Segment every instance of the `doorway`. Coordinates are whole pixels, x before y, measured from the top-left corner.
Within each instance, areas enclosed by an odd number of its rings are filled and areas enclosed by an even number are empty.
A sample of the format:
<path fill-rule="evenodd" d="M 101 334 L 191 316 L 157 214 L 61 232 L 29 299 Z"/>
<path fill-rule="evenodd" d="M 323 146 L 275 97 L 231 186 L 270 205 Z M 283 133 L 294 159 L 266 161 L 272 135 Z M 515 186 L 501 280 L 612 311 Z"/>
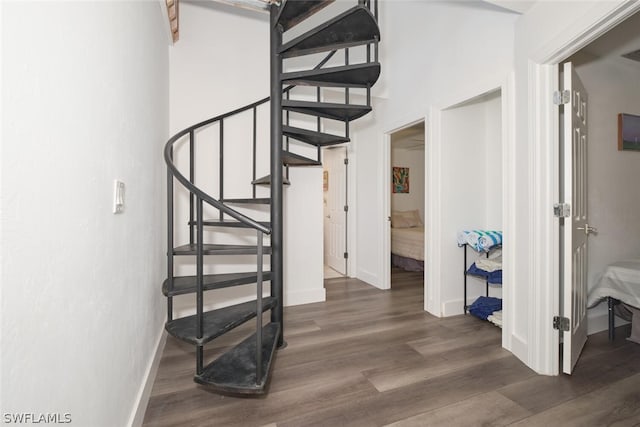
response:
<path fill-rule="evenodd" d="M 387 240 L 389 244 L 389 262 L 392 269 L 413 272 L 424 272 L 425 258 L 425 235 L 424 231 L 425 209 L 425 121 L 421 120 L 393 132 L 389 134 L 388 171 L 387 175 L 389 179 L 384 189 L 389 207 Z M 393 276 L 390 269 L 389 278 L 389 288 L 393 288 Z"/>
<path fill-rule="evenodd" d="M 569 57 L 563 67 L 570 63 L 589 97 L 587 129 L 587 182 L 585 218 L 589 225 L 581 227 L 588 236 L 588 249 L 586 253 L 585 300 L 573 310 L 564 309 L 560 315 L 569 318 L 581 311 L 586 311 L 585 336 L 608 329 L 608 316 L 606 302 L 601 302 L 587 311 L 586 296 L 596 289 L 600 278 L 609 264 L 623 260 L 638 258 L 640 254 L 640 227 L 631 212 L 637 212 L 640 208 L 640 197 L 635 184 L 640 178 L 637 153 L 621 150 L 618 146 L 618 114 L 622 113 L 640 116 L 640 87 L 637 83 L 640 78 L 640 13 L 636 13 L 612 30 Z M 569 340 L 573 340 L 574 330 L 573 326 L 571 335 L 563 334 L 561 367 L 564 373 L 571 373 L 573 365 L 569 363 L 570 357 L 576 362 L 582 348 L 576 348 L 569 352 Z M 577 295 L 570 287 L 570 258 L 566 255 L 561 262 L 561 269 L 567 273 L 561 284 L 561 292 L 565 295 Z M 568 229 L 566 218 L 561 224 L 561 245 L 566 238 L 562 237 Z M 567 113 L 565 104 L 560 112 L 566 117 Z M 625 321 L 618 319 L 616 325 L 621 325 Z M 575 212 L 579 208 L 571 206 Z M 572 326 L 578 322 L 572 320 Z"/>
<path fill-rule="evenodd" d="M 323 158 L 323 224 L 324 246 L 324 280 L 348 276 L 347 222 L 348 216 L 348 177 L 347 170 L 348 166 L 347 147 L 325 147 L 322 152 Z"/>
<path fill-rule="evenodd" d="M 527 99 L 532 108 L 518 112 L 519 122 L 528 124 L 517 129 L 517 138 L 529 141 L 524 147 L 535 160 L 532 164 L 531 174 L 527 177 L 515 168 L 509 171 L 509 180 L 517 183 L 514 189 L 518 190 L 527 186 L 534 196 L 525 206 L 529 211 L 532 219 L 527 234 L 520 225 L 514 229 L 515 234 L 533 236 L 535 246 L 531 249 L 527 248 L 522 240 L 516 249 L 523 254 L 523 261 L 533 266 L 530 283 L 535 285 L 535 289 L 517 295 L 515 311 L 525 307 L 536 307 L 529 315 L 527 321 L 531 328 L 527 340 L 514 353 L 539 373 L 554 375 L 559 373 L 559 361 L 560 333 L 552 327 L 553 318 L 560 315 L 560 273 L 563 268 L 559 254 L 560 219 L 549 214 L 550 205 L 559 201 L 559 165 L 558 140 L 559 130 L 558 107 L 553 104 L 551 94 L 558 89 L 558 65 L 639 11 L 640 5 L 636 2 L 596 2 L 588 5 L 589 13 L 574 17 L 571 25 L 558 30 L 543 41 L 535 41 L 525 48 L 521 43 L 516 43 L 516 48 L 522 48 L 518 65 L 524 80 L 529 82 L 530 92 L 520 96 L 520 102 Z M 538 9 L 539 14 L 530 20 L 528 40 L 536 40 L 539 25 L 547 16 L 569 16 L 562 13 L 571 6 L 546 4 Z M 518 158 L 525 151 L 513 144 L 514 158 Z M 521 262 L 516 270 L 527 271 Z M 591 95 L 592 104 L 595 97 Z"/>

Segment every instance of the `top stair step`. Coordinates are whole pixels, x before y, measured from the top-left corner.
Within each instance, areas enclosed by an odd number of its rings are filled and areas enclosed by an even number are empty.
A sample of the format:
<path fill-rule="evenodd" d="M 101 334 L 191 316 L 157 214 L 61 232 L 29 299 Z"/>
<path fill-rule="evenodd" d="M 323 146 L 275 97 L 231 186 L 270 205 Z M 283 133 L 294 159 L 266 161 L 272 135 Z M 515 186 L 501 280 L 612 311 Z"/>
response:
<path fill-rule="evenodd" d="M 286 0 L 281 8 L 276 22 L 282 27 L 282 31 L 286 31 L 303 21 L 335 1 L 336 0 Z"/>
<path fill-rule="evenodd" d="M 380 39 L 380 32 L 375 18 L 368 9 L 362 6 L 356 6 L 283 45 L 279 52 L 284 58 L 310 54 L 372 43 Z"/>
<path fill-rule="evenodd" d="M 373 63 L 368 63 L 316 69 L 312 70 L 286 73 L 282 75 L 282 82 L 295 85 L 306 85 L 330 87 L 344 87 L 365 88 L 369 86 L 373 86 L 379 77 L 381 68 L 379 63 L 375 62 Z"/>

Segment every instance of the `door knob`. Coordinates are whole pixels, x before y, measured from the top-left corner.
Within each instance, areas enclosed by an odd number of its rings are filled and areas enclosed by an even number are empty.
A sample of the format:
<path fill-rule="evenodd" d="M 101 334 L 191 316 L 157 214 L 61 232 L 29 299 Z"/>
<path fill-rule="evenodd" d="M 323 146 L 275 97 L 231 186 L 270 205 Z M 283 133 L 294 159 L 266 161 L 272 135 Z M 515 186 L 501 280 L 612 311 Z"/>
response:
<path fill-rule="evenodd" d="M 585 227 L 577 227 L 578 230 L 582 230 L 584 231 L 586 235 L 593 234 L 597 234 L 598 232 L 597 228 L 590 226 L 587 224 L 585 224 Z"/>

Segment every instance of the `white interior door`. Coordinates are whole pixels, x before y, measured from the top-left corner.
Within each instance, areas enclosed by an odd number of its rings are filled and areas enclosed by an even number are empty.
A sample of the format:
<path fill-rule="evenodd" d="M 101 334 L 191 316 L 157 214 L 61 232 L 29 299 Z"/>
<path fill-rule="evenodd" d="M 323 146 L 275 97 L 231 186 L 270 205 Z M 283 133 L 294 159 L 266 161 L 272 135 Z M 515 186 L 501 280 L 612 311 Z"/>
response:
<path fill-rule="evenodd" d="M 586 315 L 588 252 L 588 234 L 596 230 L 588 225 L 587 204 L 587 111 L 588 99 L 587 94 L 571 63 L 565 63 L 563 70 L 563 89 L 570 92 L 569 101 L 564 107 L 563 128 L 563 191 L 565 203 L 570 203 L 570 216 L 565 218 L 563 230 L 563 262 L 564 266 L 563 283 L 563 316 L 570 319 L 569 331 L 563 333 L 563 373 L 571 374 L 587 339 L 587 319 Z"/>
<path fill-rule="evenodd" d="M 341 274 L 346 274 L 346 260 L 344 255 L 346 251 L 346 216 L 345 207 L 347 203 L 346 198 L 346 166 L 344 162 L 346 148 L 338 148 L 336 149 L 325 150 L 324 163 L 325 169 L 328 173 L 328 190 L 325 194 L 325 198 L 327 205 L 325 211 L 325 261 L 327 265 Z"/>

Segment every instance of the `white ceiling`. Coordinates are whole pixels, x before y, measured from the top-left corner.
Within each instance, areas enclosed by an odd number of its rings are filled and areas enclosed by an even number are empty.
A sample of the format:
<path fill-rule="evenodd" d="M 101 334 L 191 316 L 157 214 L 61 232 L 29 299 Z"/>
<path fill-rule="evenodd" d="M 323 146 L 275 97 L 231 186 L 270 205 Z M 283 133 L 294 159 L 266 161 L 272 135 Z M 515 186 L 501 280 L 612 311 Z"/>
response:
<path fill-rule="evenodd" d="M 507 10 L 517 13 L 522 14 L 526 13 L 537 1 L 521 0 L 483 0 L 486 2 Z"/>
<path fill-rule="evenodd" d="M 640 65 L 640 63 L 621 57 L 621 55 L 640 49 L 640 13 L 637 13 L 599 38 L 582 50 L 595 57 L 606 59 L 619 59 Z"/>
<path fill-rule="evenodd" d="M 424 149 L 425 137 L 425 128 L 424 121 L 410 127 L 394 132 L 391 137 L 392 148 L 413 149 Z"/>

